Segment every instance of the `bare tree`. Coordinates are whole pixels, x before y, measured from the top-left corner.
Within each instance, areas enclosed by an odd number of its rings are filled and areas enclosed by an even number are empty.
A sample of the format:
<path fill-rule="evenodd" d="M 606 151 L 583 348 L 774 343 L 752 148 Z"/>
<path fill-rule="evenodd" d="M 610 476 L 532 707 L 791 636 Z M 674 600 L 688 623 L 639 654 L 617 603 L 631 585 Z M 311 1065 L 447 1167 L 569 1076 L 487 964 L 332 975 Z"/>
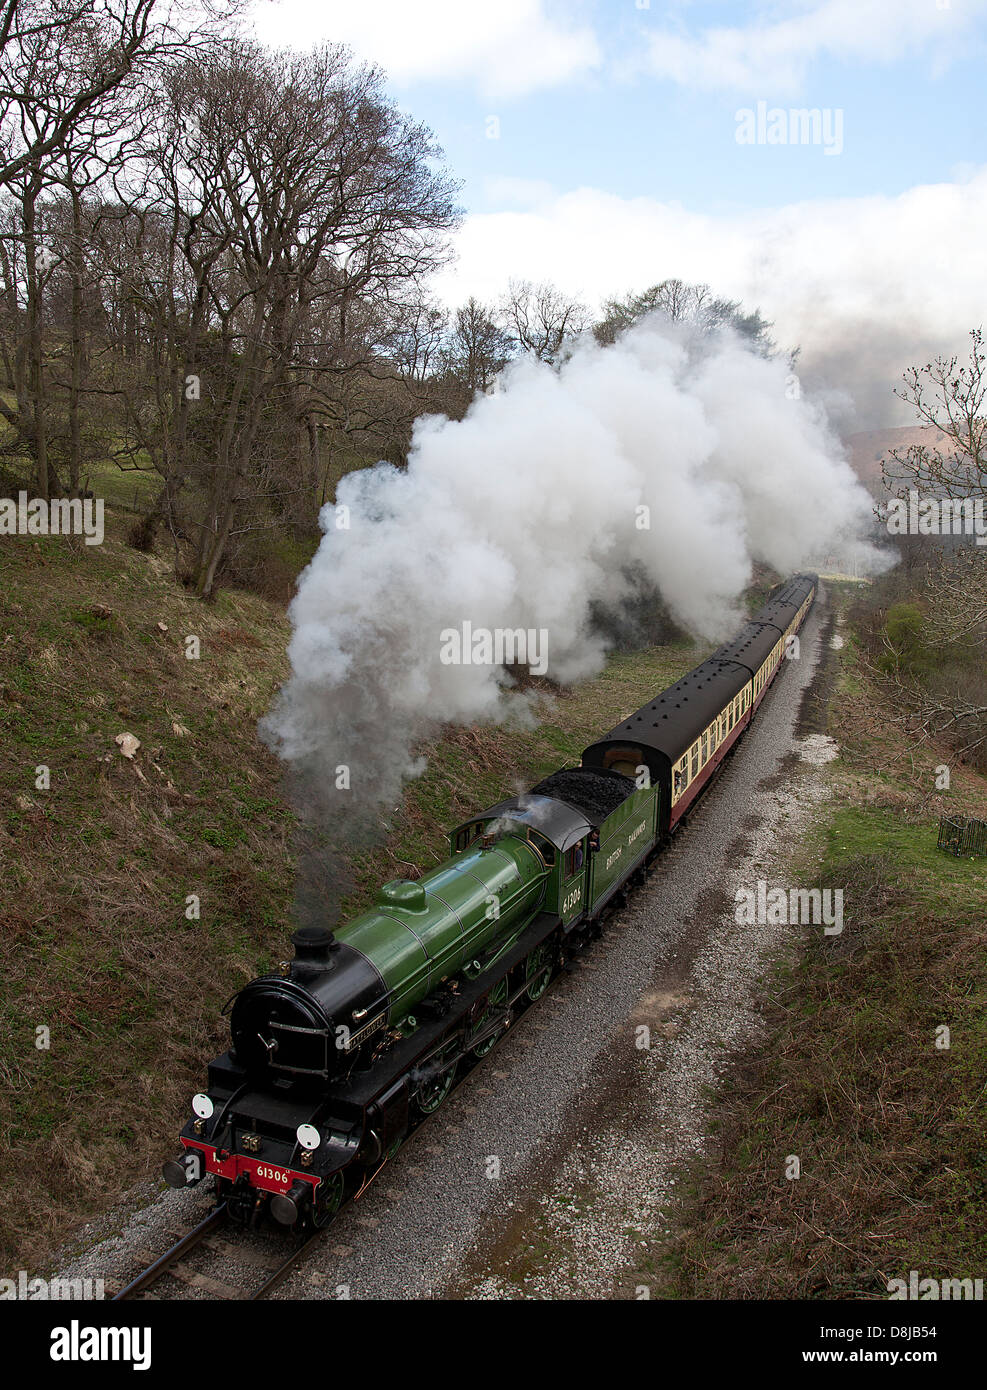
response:
<path fill-rule="evenodd" d="M 968 546 L 947 557 L 938 553 L 926 576 L 925 598 L 929 614 L 929 623 L 938 645 L 945 646 L 957 643 L 987 645 L 987 550 L 976 546 Z"/>
<path fill-rule="evenodd" d="M 401 305 L 387 330 L 381 334 L 381 341 L 402 378 L 412 384 L 421 383 L 435 371 L 440 362 L 441 349 L 449 330 L 449 313 L 442 307 L 416 293 L 411 302 Z"/>
<path fill-rule="evenodd" d="M 449 256 L 447 233 L 458 220 L 454 189 L 431 134 L 385 98 L 382 75 L 334 44 L 306 54 L 270 51 L 222 30 L 243 0 L 0 0 L 0 367 L 0 462 L 19 482 L 29 470 L 37 495 L 50 496 L 65 481 L 77 493 L 91 463 L 155 473 L 161 484 L 156 501 L 132 533 L 133 543 L 150 547 L 163 523 L 173 536 L 178 570 L 207 598 L 225 565 L 235 564 L 253 532 L 287 525 L 313 529 L 318 507 L 342 472 L 377 457 L 403 462 L 416 414 L 460 401 L 461 388 L 448 377 L 449 316 L 425 296 L 424 282 Z"/>
<path fill-rule="evenodd" d="M 169 78 L 167 117 L 153 155 L 159 192 L 156 221 L 167 232 L 166 275 L 157 291 L 147 278 L 141 291 L 153 322 L 154 362 L 157 408 L 149 414 L 139 390 L 128 395 L 132 454 L 145 450 L 164 478 L 170 516 L 186 484 L 197 494 L 181 525 L 195 535 L 192 574 L 197 593 L 210 595 L 231 539 L 257 526 L 278 524 L 267 505 L 311 489 L 319 463 L 318 425 L 334 416 L 339 381 L 356 370 L 373 371 L 369 303 L 388 304 L 444 261 L 445 234 L 456 218 L 452 185 L 436 165 L 439 154 L 428 132 L 385 99 L 378 70 L 356 66 L 341 46 L 327 46 L 307 54 L 272 53 L 252 44 L 234 43 L 225 53 L 176 69 Z M 197 383 L 205 411 L 185 389 L 190 377 Z"/>
<path fill-rule="evenodd" d="M 139 92 L 149 70 L 212 41 L 217 28 L 237 9 L 239 0 L 207 0 L 201 6 L 181 0 L 0 0 L 0 188 L 6 196 L 2 246 L 4 354 L 14 404 L 0 406 L 11 433 L 3 447 L 31 459 L 38 493 L 46 498 L 59 484 L 58 467 L 51 446 L 53 403 L 46 315 L 60 268 L 72 276 L 74 301 L 70 332 L 67 431 L 70 484 L 77 488 L 82 455 L 81 425 L 84 281 L 82 243 L 85 193 L 123 161 L 127 127 L 141 124 Z M 61 221 L 60 197 L 70 210 L 71 233 Z"/>
<path fill-rule="evenodd" d="M 927 684 L 917 680 L 904 678 L 896 668 L 880 669 L 865 661 L 872 674 L 887 681 L 898 709 L 892 720 L 925 741 L 935 740 L 946 744 L 958 758 L 982 767 L 987 744 L 987 702 L 983 701 L 983 684 L 969 674 L 963 679 Z"/>
<path fill-rule="evenodd" d="M 211 41 L 243 7 L 243 0 L 81 0 L 0 0 L 0 188 L 57 155 L 80 123 L 100 109 L 107 96 L 136 79 L 147 61 L 188 54 L 192 48 Z"/>
<path fill-rule="evenodd" d="M 610 300 L 604 306 L 603 317 L 593 328 L 599 342 L 611 345 L 619 334 L 648 314 L 660 313 L 673 322 L 690 325 L 703 335 L 710 335 L 724 328 L 730 329 L 745 339 L 755 351 L 765 356 L 772 356 L 776 348 L 770 337 L 771 324 L 764 320 L 759 311 L 745 312 L 740 302 L 716 297 L 708 284 L 690 284 L 678 279 L 667 279 L 650 287 L 641 293 L 628 295 L 622 300 Z"/>
<path fill-rule="evenodd" d="M 466 304 L 456 310 L 449 335 L 443 350 L 443 361 L 446 372 L 459 389 L 461 412 L 465 409 L 477 392 L 488 390 L 496 376 L 510 359 L 513 350 L 510 338 L 499 325 L 494 311 L 471 297 Z"/>
<path fill-rule="evenodd" d="M 903 376 L 904 385 L 895 393 L 914 408 L 920 422 L 934 429 L 945 442 L 890 450 L 882 465 L 885 485 L 895 495 L 903 495 L 910 488 L 944 498 L 987 497 L 987 381 L 983 329 L 971 330 L 970 363 L 961 366 L 958 357 L 938 358 L 921 368 L 911 367 Z"/>
<path fill-rule="evenodd" d="M 583 303 L 548 282 L 537 284 L 522 280 L 511 280 L 500 309 L 506 330 L 514 338 L 521 350 L 549 363 L 556 363 L 563 354 L 565 346 L 589 328 L 591 321 L 590 312 Z"/>

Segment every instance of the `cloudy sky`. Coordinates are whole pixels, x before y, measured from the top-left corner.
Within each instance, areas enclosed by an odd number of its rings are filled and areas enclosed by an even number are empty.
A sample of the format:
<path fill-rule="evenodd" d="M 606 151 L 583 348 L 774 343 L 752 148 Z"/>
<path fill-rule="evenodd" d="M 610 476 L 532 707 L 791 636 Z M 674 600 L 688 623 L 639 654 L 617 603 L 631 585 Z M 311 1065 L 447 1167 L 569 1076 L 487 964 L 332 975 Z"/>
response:
<path fill-rule="evenodd" d="M 452 305 L 472 294 L 490 301 L 515 277 L 552 280 L 593 304 L 672 276 L 711 283 L 715 290 L 762 309 L 783 346 L 801 345 L 801 372 L 809 390 L 825 392 L 845 429 L 909 423 L 890 391 L 904 367 L 938 352 L 965 353 L 968 330 L 987 319 L 987 96 L 987 0 L 499 0 L 492 5 L 443 0 L 257 0 L 254 23 L 265 42 L 306 46 L 321 39 L 342 40 L 384 69 L 394 98 L 433 128 L 463 186 L 464 225 L 457 237 L 458 261 L 436 289 Z"/>

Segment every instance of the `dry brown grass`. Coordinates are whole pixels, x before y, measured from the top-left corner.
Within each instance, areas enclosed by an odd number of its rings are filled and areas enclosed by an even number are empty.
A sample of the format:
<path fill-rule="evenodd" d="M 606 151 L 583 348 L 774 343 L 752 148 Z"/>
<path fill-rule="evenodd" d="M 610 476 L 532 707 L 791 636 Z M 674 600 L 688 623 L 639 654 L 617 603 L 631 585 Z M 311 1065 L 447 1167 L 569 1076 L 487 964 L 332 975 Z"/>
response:
<path fill-rule="evenodd" d="M 172 1145 L 176 1117 L 184 1112 L 189 1085 L 223 1043 L 218 1008 L 233 989 L 273 955 L 286 930 L 293 881 L 292 816 L 280 797 L 280 770 L 255 737 L 255 723 L 283 673 L 286 626 L 282 613 L 246 595 L 225 595 L 212 607 L 197 605 L 170 579 L 166 566 L 111 539 L 100 551 L 7 542 L 2 556 L 0 710 L 3 756 L 0 765 L 0 932 L 4 1093 L 0 1101 L 0 1223 L 4 1261 L 36 1266 L 72 1225 L 149 1171 Z M 122 756 L 114 738 L 127 731 L 143 745 L 131 762 Z M 201 636 L 202 660 L 185 660 L 184 636 Z M 42 763 L 51 769 L 50 791 L 35 788 L 36 769 Z M 186 920 L 186 896 L 201 897 L 201 920 Z M 38 1027 L 51 1030 L 48 1050 L 35 1047 Z"/>
<path fill-rule="evenodd" d="M 801 963 L 777 972 L 763 1001 L 769 1040 L 738 1059 L 727 1093 L 716 1107 L 717 1127 L 711 1160 L 688 1173 L 684 1225 L 646 1272 L 670 1297 L 787 1298 L 887 1297 L 887 1282 L 915 1269 L 931 1277 L 982 1277 L 987 1259 L 987 1152 L 983 1138 L 987 1124 L 987 987 L 983 967 L 987 945 L 987 861 L 960 861 L 935 850 L 937 818 L 944 805 L 975 814 L 987 804 L 987 783 L 970 770 L 961 770 L 947 798 L 930 791 L 943 749 L 909 741 L 894 724 L 880 686 L 858 668 L 852 644 L 841 654 L 842 674 L 830 728 L 842 747 L 831 812 L 794 876 L 845 889 L 845 931 L 834 938 L 811 937 Z M 952 1030 L 949 1051 L 936 1049 L 936 1029 L 944 1023 Z M 789 1154 L 800 1158 L 801 1177 L 785 1177 Z"/>
<path fill-rule="evenodd" d="M 244 593 L 226 592 L 204 607 L 173 581 L 168 562 L 125 545 L 126 519 L 111 518 L 106 545 L 86 550 L 56 541 L 5 545 L 0 552 L 0 1106 L 0 1255 L 5 1265 L 38 1269 L 83 1219 L 106 1209 L 170 1153 L 191 1092 L 203 1083 L 205 1063 L 228 1043 L 219 1008 L 237 987 L 284 955 L 295 908 L 298 833 L 276 763 L 256 739 L 256 723 L 286 671 L 284 610 Z M 697 652 L 684 646 L 616 657 L 597 682 L 555 695 L 539 728 L 456 730 L 429 748 L 429 772 L 409 789 L 382 843 L 329 864 L 353 884 L 345 909 L 361 909 L 375 885 L 443 858 L 450 826 L 573 758 L 586 743 L 695 663 Z M 316 853 L 309 857 L 317 909 L 338 908 L 338 894 Z M 125 731 L 142 741 L 133 763 L 122 757 L 114 738 Z M 186 661 L 183 638 L 192 632 L 202 639 L 202 661 Z M 35 790 L 35 767 L 51 767 L 51 791 Z M 201 921 L 185 919 L 186 896 L 201 898 Z M 51 1029 L 50 1050 L 34 1047 L 39 1025 Z"/>

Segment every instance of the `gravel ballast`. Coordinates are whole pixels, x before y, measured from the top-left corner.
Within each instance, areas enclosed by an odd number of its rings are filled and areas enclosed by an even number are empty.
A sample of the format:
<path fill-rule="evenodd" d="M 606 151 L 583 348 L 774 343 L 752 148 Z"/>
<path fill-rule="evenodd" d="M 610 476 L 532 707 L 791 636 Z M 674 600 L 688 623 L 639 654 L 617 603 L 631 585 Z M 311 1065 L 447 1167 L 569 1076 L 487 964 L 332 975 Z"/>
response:
<path fill-rule="evenodd" d="M 769 962 L 797 944 L 799 927 L 735 923 L 735 890 L 771 880 L 827 795 L 828 742 L 798 729 L 799 711 L 817 668 L 827 614 L 823 592 L 803 629 L 800 659 L 785 663 L 751 727 L 684 831 L 572 973 L 560 977 L 389 1164 L 359 1202 L 345 1208 L 313 1256 L 275 1295 L 277 1299 L 598 1298 L 646 1296 L 628 1277 L 672 1216 L 675 1171 L 683 1159 L 704 1152 L 713 1086 L 731 1050 L 758 1037 L 757 984 Z M 137 1213 L 116 1212 L 90 1229 L 95 1244 L 62 1272 L 64 1277 L 103 1277 L 109 1285 L 129 1278 L 209 1209 L 205 1193 L 157 1193 L 150 1184 L 132 1195 L 145 1203 Z M 225 1245 L 202 1265 L 224 1283 L 247 1290 L 258 1277 L 251 1236 L 241 1261 Z M 175 1285 L 167 1293 L 206 1297 L 209 1290 Z"/>

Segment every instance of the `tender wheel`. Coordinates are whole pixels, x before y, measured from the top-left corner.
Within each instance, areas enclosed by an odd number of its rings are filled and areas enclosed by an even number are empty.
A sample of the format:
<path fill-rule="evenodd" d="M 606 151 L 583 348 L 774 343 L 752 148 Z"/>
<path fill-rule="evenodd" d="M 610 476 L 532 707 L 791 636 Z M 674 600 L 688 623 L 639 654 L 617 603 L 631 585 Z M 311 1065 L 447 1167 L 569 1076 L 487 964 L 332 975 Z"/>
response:
<path fill-rule="evenodd" d="M 321 1184 L 319 1199 L 312 1212 L 312 1224 L 317 1229 L 323 1229 L 328 1226 L 339 1210 L 342 1204 L 345 1188 L 345 1175 L 341 1172 L 332 1175 Z"/>
<path fill-rule="evenodd" d="M 492 988 L 487 997 L 487 1006 L 478 1025 L 478 1028 L 488 1021 L 495 1010 L 503 1006 L 508 996 L 508 984 L 505 978 Z M 489 1054 L 501 1037 L 501 1032 L 496 1032 L 472 1049 L 475 1058 L 481 1059 Z"/>
<path fill-rule="evenodd" d="M 548 987 L 552 977 L 552 960 L 551 949 L 546 943 L 539 947 L 528 957 L 526 965 L 527 997 L 532 1002 L 540 998 Z"/>
<path fill-rule="evenodd" d="M 438 1071 L 421 1083 L 415 1095 L 415 1105 L 422 1116 L 429 1116 L 437 1110 L 449 1094 L 454 1084 L 458 1064 L 454 1063 Z"/>

